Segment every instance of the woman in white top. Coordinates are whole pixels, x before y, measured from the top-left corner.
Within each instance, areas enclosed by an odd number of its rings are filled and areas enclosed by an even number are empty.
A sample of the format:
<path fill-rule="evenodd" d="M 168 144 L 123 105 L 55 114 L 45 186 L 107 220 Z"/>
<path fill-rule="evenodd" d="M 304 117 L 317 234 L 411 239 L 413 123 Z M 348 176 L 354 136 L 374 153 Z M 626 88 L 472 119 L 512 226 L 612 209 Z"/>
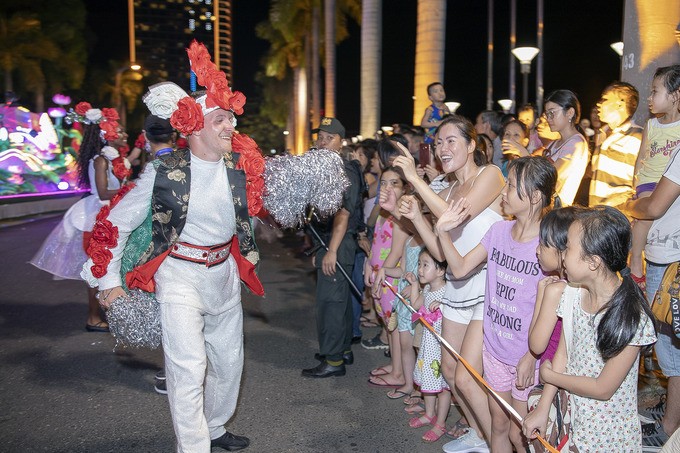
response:
<path fill-rule="evenodd" d="M 60 279 L 82 280 L 80 275 L 83 265 L 87 260 L 86 250 L 90 234 L 100 209 L 117 193 L 121 186 L 121 181 L 114 175 L 111 161 L 120 155 L 113 146 L 105 146 L 104 133 L 99 125 L 100 121 L 106 121 L 106 117 L 100 116 L 99 121 L 85 124 L 83 137 L 78 156 L 78 182 L 80 187 L 90 188 L 90 193 L 75 204 L 66 212 L 63 219 L 46 239 L 30 263 Z M 96 295 L 97 290 L 88 287 L 88 315 L 85 329 L 90 332 L 108 332 L 108 326 L 102 315 Z M 110 136 L 112 145 L 124 143 L 128 135 L 117 125 L 116 138 Z"/>
<path fill-rule="evenodd" d="M 549 94 L 544 103 L 544 114 L 552 132 L 559 132 L 560 138 L 550 143 L 544 151 L 543 156 L 551 160 L 554 164 L 558 172 L 556 191 L 563 206 L 572 205 L 589 161 L 589 151 L 587 141 L 577 128 L 580 117 L 580 104 L 575 94 L 568 90 L 557 90 Z"/>

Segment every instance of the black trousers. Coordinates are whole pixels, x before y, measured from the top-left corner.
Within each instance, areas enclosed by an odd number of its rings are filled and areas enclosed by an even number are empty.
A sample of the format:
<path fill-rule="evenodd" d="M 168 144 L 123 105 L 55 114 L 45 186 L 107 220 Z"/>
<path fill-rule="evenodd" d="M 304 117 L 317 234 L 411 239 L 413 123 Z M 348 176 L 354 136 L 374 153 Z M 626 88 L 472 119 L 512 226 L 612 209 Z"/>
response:
<path fill-rule="evenodd" d="M 317 269 L 317 330 L 320 354 L 326 356 L 327 361 L 342 361 L 343 352 L 351 350 L 352 326 L 352 305 L 350 295 L 351 290 L 347 279 L 338 271 L 332 276 L 325 276 L 321 269 Z M 353 265 L 342 265 L 346 272 L 351 276 Z"/>

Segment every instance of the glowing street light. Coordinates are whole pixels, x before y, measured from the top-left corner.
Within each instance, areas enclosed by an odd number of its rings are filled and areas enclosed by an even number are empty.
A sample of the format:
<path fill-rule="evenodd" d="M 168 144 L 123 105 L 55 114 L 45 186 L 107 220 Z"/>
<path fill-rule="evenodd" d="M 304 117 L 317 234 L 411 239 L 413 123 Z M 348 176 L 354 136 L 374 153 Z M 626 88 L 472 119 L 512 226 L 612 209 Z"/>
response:
<path fill-rule="evenodd" d="M 512 49 L 513 55 L 521 62 L 521 72 L 523 76 L 523 105 L 528 104 L 528 76 L 531 71 L 531 62 L 539 52 L 539 49 L 535 47 L 519 47 Z"/>
<path fill-rule="evenodd" d="M 497 101 L 498 103 L 501 107 L 504 113 L 509 113 L 513 106 L 513 101 L 510 99 L 501 99 Z"/>
<path fill-rule="evenodd" d="M 452 114 L 456 112 L 456 111 L 460 106 L 461 104 L 458 102 L 453 101 L 449 102 L 445 102 L 445 104 L 449 110 Z"/>
<path fill-rule="evenodd" d="M 623 42 L 617 42 L 610 44 L 610 47 L 621 57 L 623 56 L 623 52 L 624 44 Z"/>

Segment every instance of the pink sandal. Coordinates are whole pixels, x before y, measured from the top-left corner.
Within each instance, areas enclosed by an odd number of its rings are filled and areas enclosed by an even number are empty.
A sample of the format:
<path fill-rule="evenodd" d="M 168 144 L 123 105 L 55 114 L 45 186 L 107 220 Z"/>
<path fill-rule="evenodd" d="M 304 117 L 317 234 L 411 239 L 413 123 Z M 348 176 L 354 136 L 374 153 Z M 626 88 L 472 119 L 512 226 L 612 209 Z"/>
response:
<path fill-rule="evenodd" d="M 445 427 L 435 423 L 433 424 L 433 428 L 429 430 L 422 436 L 422 440 L 429 443 L 435 442 L 439 440 L 446 432 L 446 428 Z M 435 432 L 436 429 L 439 433 Z"/>
<path fill-rule="evenodd" d="M 414 417 L 409 420 L 409 426 L 412 428 L 420 428 L 427 425 L 432 425 L 434 422 L 436 418 L 434 417 L 429 417 L 429 416 L 425 414 L 419 417 Z M 423 418 L 428 421 L 422 421 Z"/>

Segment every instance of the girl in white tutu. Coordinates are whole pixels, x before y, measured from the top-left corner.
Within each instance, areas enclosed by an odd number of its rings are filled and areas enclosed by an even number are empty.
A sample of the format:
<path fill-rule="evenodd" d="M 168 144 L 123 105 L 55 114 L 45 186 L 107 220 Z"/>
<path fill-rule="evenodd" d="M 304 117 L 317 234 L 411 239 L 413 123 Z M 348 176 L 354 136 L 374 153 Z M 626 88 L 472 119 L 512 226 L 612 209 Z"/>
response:
<path fill-rule="evenodd" d="M 129 164 L 112 145 L 123 145 L 127 136 L 118 123 L 118 115 L 115 109 L 95 109 L 85 102 L 80 102 L 69 115 L 70 120 L 84 124 L 84 132 L 78 158 L 79 187 L 89 188 L 91 192 L 75 204 L 66 213 L 63 219 L 46 239 L 37 253 L 30 262 L 37 267 L 54 275 L 55 279 L 68 279 L 81 280 L 80 274 L 83 265 L 87 260 L 86 251 L 93 225 L 101 207 L 107 204 L 121 186 L 121 181 L 129 174 Z M 95 296 L 97 289 L 88 288 L 88 316 L 85 330 L 92 332 L 108 332 L 108 324 L 104 320 Z"/>

